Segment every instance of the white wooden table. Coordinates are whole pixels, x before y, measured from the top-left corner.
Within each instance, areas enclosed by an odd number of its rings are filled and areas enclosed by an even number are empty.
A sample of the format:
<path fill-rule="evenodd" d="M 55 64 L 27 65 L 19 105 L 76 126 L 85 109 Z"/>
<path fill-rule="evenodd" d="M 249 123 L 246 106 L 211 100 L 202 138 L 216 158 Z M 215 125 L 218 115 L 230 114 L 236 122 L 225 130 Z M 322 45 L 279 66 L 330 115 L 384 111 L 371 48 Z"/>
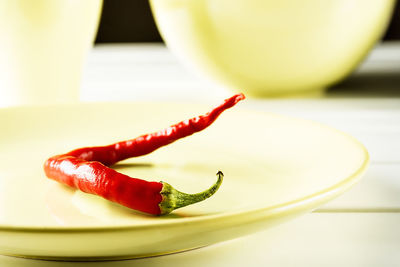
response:
<path fill-rule="evenodd" d="M 273 99 L 247 100 L 244 104 L 250 109 L 270 111 L 318 121 L 351 134 L 365 144 L 371 155 L 371 166 L 362 181 L 344 195 L 313 212 L 264 232 L 200 249 L 166 256 L 126 261 L 95 263 L 75 263 L 39 261 L 0 256 L 0 266 L 151 266 L 263 266 L 400 266 L 400 43 L 387 43 L 377 47 L 362 66 L 350 79 L 330 90 L 323 97 L 302 99 Z M 86 101 L 180 101 L 215 102 L 232 93 L 223 88 L 211 84 L 189 73 L 162 44 L 140 44 L 138 45 L 106 45 L 96 46 L 90 56 L 84 77 L 81 100 Z"/>

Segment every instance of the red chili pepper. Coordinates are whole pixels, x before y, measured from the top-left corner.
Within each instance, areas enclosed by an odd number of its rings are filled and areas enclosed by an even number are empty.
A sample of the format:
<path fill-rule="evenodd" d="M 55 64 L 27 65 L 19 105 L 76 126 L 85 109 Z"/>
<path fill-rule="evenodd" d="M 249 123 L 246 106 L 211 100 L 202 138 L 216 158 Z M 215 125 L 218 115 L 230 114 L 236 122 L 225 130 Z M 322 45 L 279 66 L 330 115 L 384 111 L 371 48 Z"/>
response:
<path fill-rule="evenodd" d="M 49 158 L 43 166 L 47 177 L 87 193 L 94 194 L 136 210 L 155 215 L 167 214 L 174 210 L 203 200 L 214 194 L 222 183 L 223 175 L 221 171 L 217 172 L 218 180 L 214 185 L 201 193 L 193 194 L 186 194 L 175 189 L 166 182 L 151 182 L 127 176 L 107 167 L 127 158 L 145 155 L 161 147 L 202 130 L 212 124 L 223 111 L 233 106 L 246 97 L 242 94 L 238 94 L 227 99 L 221 104 L 206 114 L 178 123 L 158 132 L 143 135 L 131 140 L 120 142 L 106 146 L 80 148 L 67 153 Z"/>

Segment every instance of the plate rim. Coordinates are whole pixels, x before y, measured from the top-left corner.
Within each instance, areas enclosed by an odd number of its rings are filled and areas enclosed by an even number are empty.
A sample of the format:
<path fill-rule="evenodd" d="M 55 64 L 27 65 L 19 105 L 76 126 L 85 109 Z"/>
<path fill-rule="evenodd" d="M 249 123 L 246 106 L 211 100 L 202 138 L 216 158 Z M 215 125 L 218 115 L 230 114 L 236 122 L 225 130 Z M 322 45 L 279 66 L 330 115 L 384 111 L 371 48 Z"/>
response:
<path fill-rule="evenodd" d="M 305 119 L 267 111 L 254 110 L 246 108 L 241 111 L 262 114 L 268 114 L 279 117 L 309 123 L 344 136 L 362 150 L 364 158 L 363 161 L 355 172 L 341 180 L 337 183 L 311 194 L 288 201 L 269 206 L 265 206 L 246 209 L 242 209 L 237 211 L 230 211 L 207 215 L 194 217 L 188 217 L 176 219 L 164 220 L 154 223 L 136 225 L 106 226 L 34 226 L 24 226 L 0 224 L 0 232 L 60 233 L 101 232 L 128 231 L 149 229 L 162 226 L 165 227 L 191 223 L 213 221 L 223 218 L 231 218 L 260 213 L 261 214 L 278 214 L 282 212 L 320 200 L 325 202 L 351 187 L 359 180 L 368 168 L 370 161 L 370 156 L 365 146 L 355 138 L 349 134 L 335 128 L 316 121 Z M 107 105 L 110 106 L 122 104 L 118 102 L 107 103 L 97 102 L 89 102 L 87 103 L 78 103 L 67 105 L 62 105 L 62 108 L 82 105 L 99 106 Z M 46 106 L 8 107 L 0 110 L 8 112 L 16 110 L 36 108 L 56 108 L 61 107 L 56 105 L 49 105 Z M 174 105 L 181 104 L 187 105 L 191 103 L 168 102 L 170 103 L 151 101 L 141 101 L 140 104 L 169 104 Z M 132 104 L 132 102 L 121 102 L 124 104 Z M 204 104 L 196 103 L 200 106 L 205 106 Z"/>

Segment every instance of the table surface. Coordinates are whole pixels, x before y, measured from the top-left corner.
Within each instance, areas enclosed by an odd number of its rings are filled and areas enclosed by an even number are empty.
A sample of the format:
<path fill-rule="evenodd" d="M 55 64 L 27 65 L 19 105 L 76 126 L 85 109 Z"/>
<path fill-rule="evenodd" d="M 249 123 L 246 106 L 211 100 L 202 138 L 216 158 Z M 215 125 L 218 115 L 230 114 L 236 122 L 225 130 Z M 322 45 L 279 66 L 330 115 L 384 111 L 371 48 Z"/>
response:
<path fill-rule="evenodd" d="M 87 263 L 52 262 L 0 256 L 0 266 L 169 266 L 230 266 L 400 266 L 400 85 L 400 42 L 379 44 L 360 67 L 350 78 L 328 90 L 324 95 L 312 98 L 272 99 L 248 99 L 244 104 L 249 109 L 279 113 L 321 122 L 351 134 L 362 142 L 370 152 L 371 158 L 370 168 L 362 180 L 348 192 L 311 213 L 268 230 L 245 237 L 200 249 L 172 255 L 142 259 L 111 262 Z M 182 65 L 168 49 L 161 44 L 96 45 L 89 57 L 83 80 L 81 101 L 141 101 L 208 102 L 213 103 L 233 93 L 228 90 L 196 76 Z"/>

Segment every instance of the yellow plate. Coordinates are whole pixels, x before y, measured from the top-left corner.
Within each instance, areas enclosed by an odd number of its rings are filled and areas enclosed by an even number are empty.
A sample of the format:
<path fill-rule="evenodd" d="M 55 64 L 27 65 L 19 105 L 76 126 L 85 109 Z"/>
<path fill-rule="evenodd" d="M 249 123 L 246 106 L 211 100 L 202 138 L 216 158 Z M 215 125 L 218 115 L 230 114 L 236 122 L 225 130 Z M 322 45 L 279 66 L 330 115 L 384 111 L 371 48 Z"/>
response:
<path fill-rule="evenodd" d="M 262 230 L 314 209 L 343 192 L 360 179 L 368 164 L 369 158 L 366 149 L 353 138 L 336 130 L 315 123 L 272 114 L 246 111 L 240 106 L 226 112 L 208 129 L 143 157 L 128 160 L 116 166 L 118 170 L 134 177 L 167 182 L 184 192 L 198 192 L 210 186 L 216 180 L 215 173 L 221 169 L 226 176 L 219 192 L 211 198 L 203 202 L 177 210 L 168 216 L 154 217 L 141 214 L 97 197 L 76 191 L 45 178 L 41 167 L 47 157 L 83 146 L 101 145 L 132 138 L 144 133 L 158 130 L 178 121 L 206 112 L 211 107 L 198 105 L 150 103 L 121 104 L 85 104 L 49 107 L 13 108 L 0 110 L 1 129 L 0 138 L 0 253 L 36 258 L 85 260 L 140 257 L 170 253 L 208 245 Z"/>

